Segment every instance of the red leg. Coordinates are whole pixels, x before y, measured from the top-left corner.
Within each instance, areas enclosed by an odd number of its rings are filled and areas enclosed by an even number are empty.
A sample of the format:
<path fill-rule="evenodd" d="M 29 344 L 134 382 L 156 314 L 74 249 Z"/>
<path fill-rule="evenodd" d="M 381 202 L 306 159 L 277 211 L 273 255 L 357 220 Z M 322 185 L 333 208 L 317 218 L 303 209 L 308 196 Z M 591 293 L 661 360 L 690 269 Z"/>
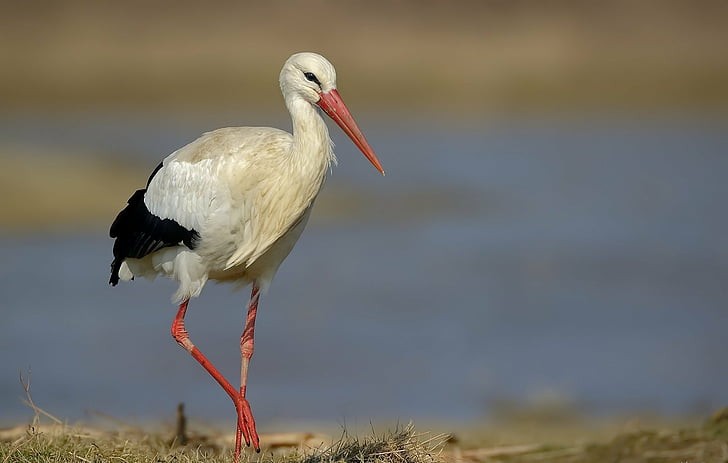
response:
<path fill-rule="evenodd" d="M 247 403 L 246 396 L 247 379 L 249 363 L 254 351 L 254 336 L 255 322 L 260 292 L 258 285 L 254 281 L 252 289 L 251 296 L 248 306 L 246 320 L 240 343 L 241 355 L 240 397 Z M 259 438 L 256 429 L 255 422 L 248 406 L 249 419 L 244 421 L 242 430 L 239 426 L 237 433 L 237 440 L 240 440 L 241 435 L 249 435 L 252 440 L 254 448 L 259 452 Z M 248 442 L 246 436 L 246 443 Z"/>
<path fill-rule="evenodd" d="M 255 428 L 250 407 L 247 401 L 230 383 L 191 341 L 188 333 L 185 327 L 184 320 L 189 300 L 185 300 L 180 305 L 176 316 L 171 325 L 171 333 L 177 343 L 190 353 L 217 382 L 226 392 L 234 402 L 238 416 L 237 421 L 238 435 L 241 429 L 245 440 L 248 446 L 251 438 L 250 427 L 255 433 Z M 234 457 L 235 461 L 239 461 L 241 449 L 240 435 L 236 439 L 236 445 Z M 254 434 L 255 438 L 254 442 L 256 446 L 256 450 L 259 451 L 258 436 Z"/>

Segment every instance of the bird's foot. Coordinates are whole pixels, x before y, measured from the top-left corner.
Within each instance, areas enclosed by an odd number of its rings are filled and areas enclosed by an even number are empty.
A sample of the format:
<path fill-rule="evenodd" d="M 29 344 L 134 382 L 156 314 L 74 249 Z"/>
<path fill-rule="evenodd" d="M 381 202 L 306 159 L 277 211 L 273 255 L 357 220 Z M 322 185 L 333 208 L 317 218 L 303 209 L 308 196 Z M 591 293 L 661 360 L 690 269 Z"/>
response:
<path fill-rule="evenodd" d="M 260 452 L 260 445 L 254 418 L 248 401 L 244 396 L 244 392 L 238 397 L 235 403 L 237 414 L 237 421 L 236 440 L 234 457 L 234 461 L 238 463 L 242 448 L 242 440 L 244 439 L 247 446 L 252 445 L 256 452 Z"/>

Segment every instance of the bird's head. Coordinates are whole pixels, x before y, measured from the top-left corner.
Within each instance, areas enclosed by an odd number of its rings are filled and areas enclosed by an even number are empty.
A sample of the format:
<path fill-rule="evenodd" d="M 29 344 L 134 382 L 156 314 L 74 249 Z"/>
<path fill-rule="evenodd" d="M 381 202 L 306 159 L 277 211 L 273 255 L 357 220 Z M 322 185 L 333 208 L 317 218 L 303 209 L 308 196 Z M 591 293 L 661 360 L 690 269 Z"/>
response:
<path fill-rule="evenodd" d="M 286 96 L 294 94 L 313 104 L 317 104 L 321 94 L 336 89 L 336 72 L 332 64 L 322 56 L 314 53 L 303 52 L 292 55 L 285 63 L 280 75 L 280 84 L 282 92 Z"/>
<path fill-rule="evenodd" d="M 344 103 L 336 87 L 336 72 L 332 64 L 324 57 L 315 53 L 307 52 L 293 54 L 285 63 L 280 74 L 280 86 L 286 102 L 299 98 L 322 109 L 325 113 L 335 121 L 380 173 L 385 174 L 381 164 Z"/>

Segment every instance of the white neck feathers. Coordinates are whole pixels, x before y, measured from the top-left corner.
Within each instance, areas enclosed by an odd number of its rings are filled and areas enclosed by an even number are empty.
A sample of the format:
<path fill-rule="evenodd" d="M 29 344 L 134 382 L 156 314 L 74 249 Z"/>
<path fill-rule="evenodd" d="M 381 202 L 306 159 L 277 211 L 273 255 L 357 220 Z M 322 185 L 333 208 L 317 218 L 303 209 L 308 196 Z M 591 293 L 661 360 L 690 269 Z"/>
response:
<path fill-rule="evenodd" d="M 307 164 L 311 167 L 321 169 L 323 175 L 336 160 L 326 124 L 320 114 L 314 106 L 300 97 L 294 97 L 286 102 L 292 120 L 293 136 L 292 155 L 300 163 Z"/>

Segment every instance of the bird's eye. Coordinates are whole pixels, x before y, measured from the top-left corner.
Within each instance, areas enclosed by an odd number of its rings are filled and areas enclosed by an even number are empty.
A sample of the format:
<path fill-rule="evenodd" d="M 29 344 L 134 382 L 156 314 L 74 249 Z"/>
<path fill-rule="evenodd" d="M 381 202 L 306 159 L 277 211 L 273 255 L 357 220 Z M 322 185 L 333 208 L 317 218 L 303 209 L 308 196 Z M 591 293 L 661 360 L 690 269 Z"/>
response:
<path fill-rule="evenodd" d="M 320 86 L 321 86 L 321 84 L 317 77 L 311 72 L 304 72 L 304 75 L 307 80 L 315 83 Z"/>

